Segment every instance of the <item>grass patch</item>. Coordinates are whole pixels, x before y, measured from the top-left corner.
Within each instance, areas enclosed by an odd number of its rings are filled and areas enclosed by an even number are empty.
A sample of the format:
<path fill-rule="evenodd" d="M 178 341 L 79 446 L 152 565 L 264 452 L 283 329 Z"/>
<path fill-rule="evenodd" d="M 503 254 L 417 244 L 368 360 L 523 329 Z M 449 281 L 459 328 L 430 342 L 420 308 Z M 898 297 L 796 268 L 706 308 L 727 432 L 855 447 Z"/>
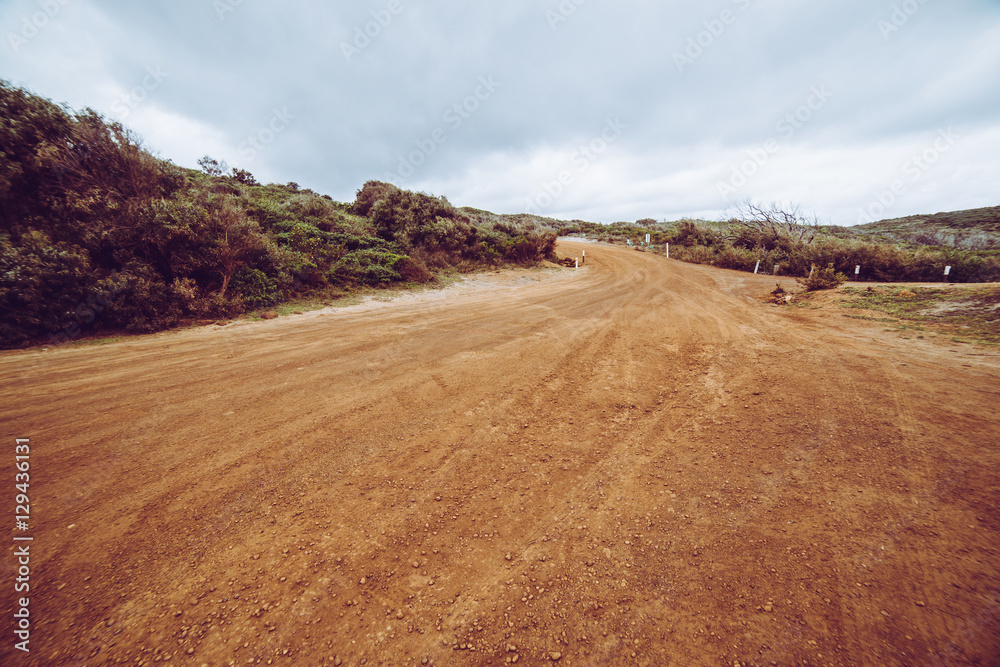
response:
<path fill-rule="evenodd" d="M 899 321 L 892 318 L 884 318 L 861 315 L 849 314 L 844 314 L 844 317 L 860 320 L 884 323 L 895 323 Z"/>
<path fill-rule="evenodd" d="M 112 344 L 124 341 L 127 337 L 119 336 L 111 336 L 113 337 L 90 338 L 85 338 L 69 342 L 66 346 L 73 347 L 85 347 L 98 346 Z"/>
<path fill-rule="evenodd" d="M 815 292 L 804 292 L 800 293 L 794 294 L 794 298 L 791 303 L 788 304 L 788 308 L 803 309 L 810 309 L 815 310 L 822 309 L 822 305 L 814 302 Z"/>
<path fill-rule="evenodd" d="M 363 286 L 348 288 L 332 286 L 322 291 L 313 292 L 298 298 L 293 298 L 269 308 L 263 308 L 247 313 L 243 318 L 253 322 L 262 321 L 262 313 L 272 310 L 282 317 L 321 310 L 327 308 L 341 308 L 362 304 L 367 297 L 372 297 L 374 301 L 387 302 L 405 294 L 443 289 L 462 281 L 462 274 L 452 270 L 443 275 L 438 275 L 436 281 L 429 283 L 406 282 L 402 283 L 392 283 L 383 287 L 371 287 Z"/>
<path fill-rule="evenodd" d="M 868 288 L 846 287 L 841 289 L 841 294 L 846 297 L 839 302 L 841 306 L 852 309 L 873 311 L 890 315 L 893 319 L 847 314 L 850 318 L 897 324 L 896 331 L 933 331 L 953 336 L 952 341 L 966 343 L 975 342 L 1000 345 L 1000 285 L 977 287 L 957 287 L 953 286 L 933 287 L 886 285 Z"/>

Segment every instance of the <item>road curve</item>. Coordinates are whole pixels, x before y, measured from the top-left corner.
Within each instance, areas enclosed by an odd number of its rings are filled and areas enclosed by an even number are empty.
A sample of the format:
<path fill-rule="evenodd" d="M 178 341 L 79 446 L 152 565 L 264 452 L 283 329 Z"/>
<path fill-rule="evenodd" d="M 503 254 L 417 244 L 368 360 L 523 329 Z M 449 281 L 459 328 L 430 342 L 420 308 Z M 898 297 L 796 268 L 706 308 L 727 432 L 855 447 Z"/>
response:
<path fill-rule="evenodd" d="M 924 665 L 991 664 L 1000 653 L 1000 437 L 1000 355 L 985 347 L 956 350 L 944 343 L 904 340 L 869 323 L 763 303 L 774 279 L 678 263 L 649 253 L 562 241 L 559 253 L 588 256 L 582 269 L 526 273 L 523 283 L 454 291 L 264 322 L 172 332 L 101 346 L 0 354 L 0 417 L 8 447 L 3 464 L 13 514 L 14 438 L 31 440 L 31 654 L 13 648 L 15 597 L 8 593 L 0 626 L 0 663 L 7 665 L 281 665 L 542 665 Z M 2 570 L 12 586 L 18 565 L 8 556 Z"/>

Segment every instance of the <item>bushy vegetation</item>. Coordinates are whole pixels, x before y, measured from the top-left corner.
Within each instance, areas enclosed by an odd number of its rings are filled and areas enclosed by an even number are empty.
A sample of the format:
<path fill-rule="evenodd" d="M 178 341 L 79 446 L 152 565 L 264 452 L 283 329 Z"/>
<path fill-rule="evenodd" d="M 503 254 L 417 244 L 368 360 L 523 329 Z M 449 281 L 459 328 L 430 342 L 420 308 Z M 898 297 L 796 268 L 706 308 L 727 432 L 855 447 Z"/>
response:
<path fill-rule="evenodd" d="M 830 227 L 829 232 L 841 238 L 865 238 L 871 240 L 917 246 L 947 246 L 970 250 L 983 250 L 1000 249 L 1000 206 L 928 215 L 911 216 L 879 221 L 853 227 Z"/>
<path fill-rule="evenodd" d="M 353 203 L 339 203 L 292 183 L 261 185 L 247 170 L 231 169 L 207 156 L 200 161 L 201 171 L 185 169 L 151 155 L 132 132 L 90 110 L 74 112 L 0 80 L 0 346 L 9 347 L 36 341 L 63 341 L 91 329 L 120 329 L 137 332 L 155 331 L 188 319 L 229 316 L 272 305 L 312 291 L 435 280 L 434 270 L 466 270 L 509 263 L 530 264 L 552 255 L 557 234 L 544 225 L 483 214 L 470 216 L 443 199 L 372 181 L 363 186 Z"/>
<path fill-rule="evenodd" d="M 559 229 L 563 235 L 581 235 L 612 243 L 630 243 L 640 249 L 649 249 L 644 245 L 646 233 L 650 235 L 651 249 L 662 251 L 669 242 L 671 258 L 694 263 L 709 264 L 723 268 L 753 272 L 759 266 L 759 273 L 773 273 L 776 265 L 780 275 L 808 278 L 813 266 L 816 285 L 825 280 L 827 269 L 832 267 L 831 280 L 838 274 L 853 280 L 856 266 L 861 266 L 860 281 L 943 282 L 945 266 L 952 266 L 948 280 L 952 282 L 1000 282 L 1000 249 L 990 241 L 993 221 L 1000 220 L 1000 209 L 996 209 L 997 218 L 988 218 L 985 213 L 994 209 L 980 209 L 973 215 L 941 214 L 937 217 L 950 223 L 975 221 L 979 226 L 965 228 L 965 239 L 987 238 L 977 248 L 943 244 L 933 245 L 926 234 L 921 236 L 918 225 L 906 227 L 914 240 L 889 240 L 883 235 L 875 235 L 864 228 L 856 232 L 845 232 L 848 228 L 826 228 L 792 209 L 748 203 L 734 216 L 720 222 L 685 219 L 674 222 L 656 222 L 650 219 L 604 225 L 574 221 Z"/>
<path fill-rule="evenodd" d="M 672 258 L 738 270 L 771 272 L 777 264 L 782 275 L 805 277 L 815 265 L 824 281 L 827 270 L 852 277 L 858 264 L 864 281 L 941 281 L 947 265 L 953 282 L 1000 281 L 1000 209 L 930 216 L 929 221 L 906 219 L 853 228 L 823 228 L 792 210 L 748 204 L 740 214 L 722 223 L 689 219 L 663 224 L 650 219 L 604 225 L 576 220 L 568 222 L 528 215 L 499 215 L 472 208 L 457 209 L 445 199 L 371 180 L 359 190 L 354 202 L 340 203 L 293 183 L 261 185 L 248 170 L 229 167 L 207 156 L 200 160 L 201 171 L 182 168 L 151 155 L 132 132 L 88 109 L 77 113 L 0 80 L 0 347 L 70 339 L 88 330 L 156 331 L 189 319 L 228 317 L 315 292 L 433 281 L 436 273 L 553 259 L 557 235 L 579 235 L 651 249 L 643 244 L 648 233 L 653 250 L 670 242 Z"/>
<path fill-rule="evenodd" d="M 813 269 L 807 278 L 803 279 L 797 279 L 797 282 L 804 287 L 808 291 L 814 291 L 832 289 L 838 287 L 847 281 L 847 276 L 841 273 L 837 272 L 831 263 L 826 269 Z"/>

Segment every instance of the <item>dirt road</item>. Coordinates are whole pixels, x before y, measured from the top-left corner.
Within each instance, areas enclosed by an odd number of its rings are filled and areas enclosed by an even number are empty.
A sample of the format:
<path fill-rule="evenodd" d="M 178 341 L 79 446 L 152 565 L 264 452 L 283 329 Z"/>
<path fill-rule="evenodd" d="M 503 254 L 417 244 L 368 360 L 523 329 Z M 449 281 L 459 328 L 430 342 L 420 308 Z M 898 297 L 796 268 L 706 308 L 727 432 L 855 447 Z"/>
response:
<path fill-rule="evenodd" d="M 562 242 L 561 254 L 588 254 L 584 269 L 530 273 L 513 282 L 264 322 L 172 332 L 110 345 L 0 354 L 4 477 L 11 536 L 30 534 L 30 655 L 15 649 L 12 541 L 3 560 L 2 665 L 546 665 L 986 665 L 1000 662 L 1000 353 L 994 348 L 902 339 L 872 323 L 762 303 L 774 279 L 688 265 L 629 250 Z M 29 437 L 31 449 L 30 532 L 14 531 L 14 439 Z"/>

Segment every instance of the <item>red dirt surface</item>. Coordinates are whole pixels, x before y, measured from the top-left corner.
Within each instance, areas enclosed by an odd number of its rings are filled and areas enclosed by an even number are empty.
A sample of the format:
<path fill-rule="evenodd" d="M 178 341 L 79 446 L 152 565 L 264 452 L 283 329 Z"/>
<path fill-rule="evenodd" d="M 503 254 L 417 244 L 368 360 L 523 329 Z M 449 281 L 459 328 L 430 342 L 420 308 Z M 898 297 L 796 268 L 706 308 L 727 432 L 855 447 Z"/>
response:
<path fill-rule="evenodd" d="M 477 286 L 265 322 L 171 332 L 107 345 L 4 353 L 0 358 L 4 474 L 12 539 L 14 535 L 14 438 L 31 438 L 31 653 L 14 650 L 15 558 L 3 558 L 2 665 L 547 665 L 991 665 L 1000 663 L 1000 355 L 995 348 L 903 339 L 872 323 L 765 304 L 774 279 L 684 264 L 625 249 L 560 242 L 562 254 L 588 254 L 584 268 L 515 273 Z"/>

